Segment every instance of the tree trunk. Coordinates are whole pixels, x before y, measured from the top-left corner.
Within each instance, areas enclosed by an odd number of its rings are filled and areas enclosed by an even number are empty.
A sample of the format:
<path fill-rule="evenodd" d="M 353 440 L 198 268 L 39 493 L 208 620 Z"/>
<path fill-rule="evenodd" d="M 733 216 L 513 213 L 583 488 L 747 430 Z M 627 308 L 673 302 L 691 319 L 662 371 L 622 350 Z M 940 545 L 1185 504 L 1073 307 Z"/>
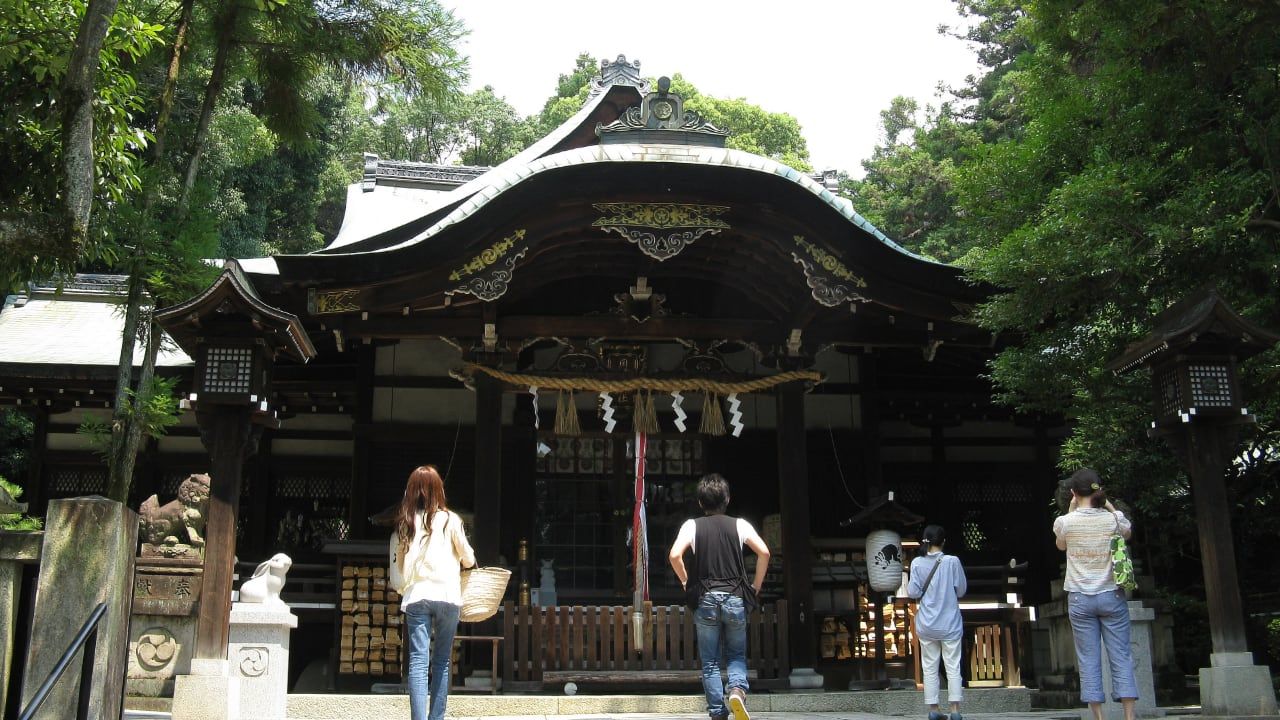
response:
<path fill-rule="evenodd" d="M 151 153 L 153 163 L 164 164 L 165 160 L 164 155 L 167 125 L 171 116 L 182 57 L 186 49 L 187 33 L 190 26 L 195 0 L 182 0 L 179 19 L 175 27 L 175 36 L 166 76 L 159 100 L 159 107 Z"/>
<path fill-rule="evenodd" d="M 179 204 L 179 214 L 185 214 L 189 205 L 191 193 L 194 187 L 203 153 L 208 137 L 212 116 L 224 85 L 231 54 L 234 48 L 234 30 L 239 9 L 238 0 L 229 0 L 218 22 L 218 42 L 211 74 L 207 84 L 195 134 L 191 142 L 190 156 Z"/>
<path fill-rule="evenodd" d="M 61 132 L 62 170 L 60 181 L 66 220 L 66 239 L 70 251 L 78 249 L 86 240 L 92 208 L 95 186 L 93 103 L 101 49 L 119 0 L 89 0 L 77 34 L 60 91 L 59 102 L 63 103 Z"/>
<path fill-rule="evenodd" d="M 133 476 L 133 472 L 144 430 L 143 418 L 138 408 L 151 388 L 155 365 L 162 337 L 162 330 L 150 320 L 150 311 L 145 321 L 148 327 L 145 353 L 138 380 L 138 384 L 131 402 L 132 409 L 123 437 L 118 457 L 112 459 L 112 484 L 109 490 L 109 497 L 120 502 L 127 502 Z"/>
<path fill-rule="evenodd" d="M 108 497 L 123 502 L 126 498 L 132 479 L 133 457 L 125 458 L 128 439 L 133 423 L 130 411 L 131 403 L 133 357 L 139 324 L 143 291 L 143 274 L 135 262 L 129 277 L 122 334 L 113 411 L 110 427 L 108 462 Z M 135 259 L 142 253 L 135 251 Z"/>

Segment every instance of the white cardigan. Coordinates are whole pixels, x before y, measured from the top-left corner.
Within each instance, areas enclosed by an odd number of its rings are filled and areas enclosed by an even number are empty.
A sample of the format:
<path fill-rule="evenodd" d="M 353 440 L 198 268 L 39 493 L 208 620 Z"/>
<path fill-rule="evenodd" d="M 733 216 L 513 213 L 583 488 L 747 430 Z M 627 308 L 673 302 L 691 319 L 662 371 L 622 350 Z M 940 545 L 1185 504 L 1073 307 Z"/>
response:
<path fill-rule="evenodd" d="M 451 511 L 438 511 L 433 515 L 431 531 L 426 533 L 423 527 L 425 512 L 415 516 L 415 531 L 403 558 L 398 558 L 399 542 L 398 534 L 393 532 L 390 539 L 390 585 L 402 596 L 401 607 L 423 600 L 432 600 L 461 605 L 460 568 L 475 566 L 474 552 L 466 537 L 461 517 Z"/>

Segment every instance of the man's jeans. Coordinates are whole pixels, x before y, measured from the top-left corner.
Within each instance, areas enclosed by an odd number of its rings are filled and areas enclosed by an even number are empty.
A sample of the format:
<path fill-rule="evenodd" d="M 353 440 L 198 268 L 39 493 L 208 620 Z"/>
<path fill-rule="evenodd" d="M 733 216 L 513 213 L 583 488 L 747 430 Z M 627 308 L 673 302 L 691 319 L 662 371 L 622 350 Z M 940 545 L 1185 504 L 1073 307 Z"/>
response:
<path fill-rule="evenodd" d="M 1130 648 L 1130 620 L 1126 597 L 1120 589 L 1097 594 L 1068 593 L 1068 613 L 1073 632 L 1078 663 L 1082 702 L 1104 702 L 1102 675 L 1101 646 L 1105 643 L 1111 671 L 1113 699 L 1138 698 L 1133 661 Z"/>
<path fill-rule="evenodd" d="M 725 686 L 722 682 L 720 666 L 722 654 L 727 662 L 728 688 L 738 687 L 746 691 L 748 687 L 746 660 L 746 613 L 742 598 L 723 592 L 704 593 L 694 615 L 704 691 L 707 701 L 709 714 L 713 716 L 723 716 L 728 714 L 724 699 Z"/>
<path fill-rule="evenodd" d="M 444 601 L 424 600 L 410 604 L 405 608 L 408 638 L 408 665 L 407 676 L 412 720 L 443 720 L 446 708 L 453 644 L 458 622 L 460 607 Z M 428 713 L 428 695 L 430 704 Z"/>

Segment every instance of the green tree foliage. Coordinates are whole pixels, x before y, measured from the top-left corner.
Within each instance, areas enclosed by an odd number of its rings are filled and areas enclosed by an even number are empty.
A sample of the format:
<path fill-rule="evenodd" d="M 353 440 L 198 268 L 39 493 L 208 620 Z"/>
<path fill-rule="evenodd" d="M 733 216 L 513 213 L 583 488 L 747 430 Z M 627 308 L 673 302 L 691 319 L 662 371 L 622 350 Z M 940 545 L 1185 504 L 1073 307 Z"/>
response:
<path fill-rule="evenodd" d="M 43 520 L 31 517 L 24 513 L 14 513 L 12 514 L 0 514 L 0 530 L 13 531 L 37 531 L 43 529 Z M 19 500 L 23 494 L 23 488 L 15 483 L 8 481 L 4 476 L 0 476 L 0 488 L 7 492 L 12 500 Z"/>
<path fill-rule="evenodd" d="M 987 70 L 918 121 L 918 105 L 900 98 L 883 114 L 884 139 L 865 167 L 866 178 L 846 183 L 857 208 L 913 249 L 943 259 L 958 259 L 972 277 L 998 288 L 975 318 L 1009 342 L 990 365 L 999 400 L 1020 410 L 1061 413 L 1073 428 L 1059 456 L 1063 471 L 1090 465 L 1102 471 L 1114 495 L 1127 502 L 1139 517 L 1137 551 L 1164 589 L 1182 626 L 1203 625 L 1198 544 L 1190 489 L 1178 460 L 1163 443 L 1145 437 L 1150 414 L 1148 376 L 1114 377 L 1102 365 L 1151 328 L 1154 315 L 1202 285 L 1213 284 L 1240 312 L 1267 327 L 1280 328 L 1280 167 L 1280 46 L 1275 35 L 1280 9 L 1275 3 L 1201 3 L 1190 0 L 1039 0 L 957 0 L 957 7 L 974 25 L 957 35 L 973 42 Z M 1246 397 L 1259 421 L 1227 473 L 1243 592 L 1275 592 L 1280 566 L 1268 549 L 1280 526 L 1280 376 L 1275 372 L 1280 351 L 1273 350 L 1242 365 Z M 1179 635 L 1180 657 L 1191 668 L 1203 663 L 1208 637 L 1190 632 Z"/>
<path fill-rule="evenodd" d="M 684 97 L 686 109 L 696 111 L 706 120 L 730 133 L 726 143 L 728 147 L 772 158 L 782 163 L 803 171 L 812 171 L 807 146 L 799 122 L 790 114 L 769 112 L 743 98 L 724 99 L 705 95 L 677 73 L 672 79 L 672 91 Z"/>
<path fill-rule="evenodd" d="M 580 53 L 575 60 L 574 68 L 568 73 L 559 75 L 555 94 L 549 97 L 539 114 L 530 118 L 530 143 L 546 135 L 574 115 L 585 103 L 590 91 L 592 79 L 598 74 L 600 65 L 598 59 L 587 53 Z"/>
<path fill-rule="evenodd" d="M 536 139 L 530 137 L 528 125 L 505 100 L 497 96 L 491 86 L 487 86 L 464 97 L 461 102 L 462 131 L 463 129 L 461 160 L 464 165 L 485 166 L 494 166 L 513 156 Z"/>
<path fill-rule="evenodd" d="M 1198 286 L 1211 282 L 1245 315 L 1271 328 L 1280 327 L 1280 304 L 1275 269 L 1280 261 L 1280 90 L 1280 46 L 1271 30 L 1280 19 L 1280 7 L 1273 5 L 1128 2 L 1040 3 L 1029 16 L 1028 31 L 1037 51 L 1020 57 L 1014 75 L 1027 121 L 1017 141 L 983 146 L 957 178 L 965 226 L 980 242 L 966 262 L 974 276 L 1005 289 L 979 311 L 981 321 L 994 330 L 1018 335 L 1023 341 L 1001 353 L 991 369 L 1004 401 L 1026 408 L 1055 408 L 1075 419 L 1076 428 L 1063 453 L 1063 465 L 1104 467 L 1122 497 L 1131 497 L 1149 519 L 1192 515 L 1181 471 L 1165 447 L 1144 437 L 1148 406 L 1146 378 L 1114 378 L 1100 365 L 1149 329 L 1154 315 Z M 1276 562 L 1260 550 L 1260 539 L 1276 533 L 1278 408 L 1275 350 L 1245 365 L 1246 393 L 1261 422 L 1230 471 L 1244 591 L 1274 585 Z M 1195 571 L 1180 577 L 1178 560 L 1198 555 L 1192 524 L 1155 524 L 1156 541 L 1170 545 L 1162 568 L 1189 583 L 1200 581 Z"/>
<path fill-rule="evenodd" d="M 955 0 L 958 13 L 973 24 L 961 31 L 943 25 L 938 31 L 970 42 L 986 71 L 978 76 L 970 76 L 962 87 L 953 89 L 937 108 L 927 107 L 923 119 L 918 101 L 898 96 L 882 114 L 882 139 L 871 158 L 863 162 L 864 176 L 861 180 L 842 178 L 842 191 L 869 220 L 888 232 L 908 250 L 949 263 L 962 258 L 979 240 L 961 225 L 955 185 L 957 167 L 966 164 L 978 146 L 1015 139 L 1021 131 L 1022 113 L 1016 81 L 1015 60 L 1033 47 L 1024 30 L 1026 14 L 1020 0 Z"/>
<path fill-rule="evenodd" d="M 0 292 L 36 275 L 49 275 L 72 270 L 81 259 L 109 261 L 116 255 L 114 244 L 99 232 L 83 232 L 76 239 L 66 233 L 61 197 L 66 193 L 65 176 L 60 168 L 63 156 L 62 114 L 65 106 L 59 100 L 72 61 L 77 31 L 86 10 L 85 1 L 32 2 L 28 0 L 0 0 L 0 98 L 0 165 L 6 169 L 0 176 Z M 92 100 L 92 127 L 88 128 L 93 167 L 85 188 L 85 199 L 117 203 L 141 185 L 136 151 L 148 142 L 148 130 L 137 121 L 144 100 L 132 68 L 158 42 L 160 26 L 147 21 L 137 7 L 116 8 L 101 40 L 100 60 L 91 62 L 95 68 Z"/>
<path fill-rule="evenodd" d="M 0 475 L 15 478 L 25 476 L 27 465 L 27 455 L 34 424 L 28 416 L 14 409 L 0 410 Z"/>

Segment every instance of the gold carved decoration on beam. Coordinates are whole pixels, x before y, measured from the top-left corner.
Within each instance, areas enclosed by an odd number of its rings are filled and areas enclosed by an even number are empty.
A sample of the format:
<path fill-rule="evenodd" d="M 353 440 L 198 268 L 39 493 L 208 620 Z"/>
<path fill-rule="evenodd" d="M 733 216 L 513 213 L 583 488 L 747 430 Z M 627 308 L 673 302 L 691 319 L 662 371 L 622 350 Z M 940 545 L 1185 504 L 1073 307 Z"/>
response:
<path fill-rule="evenodd" d="M 794 239 L 795 244 L 804 250 L 817 264 L 821 269 L 837 278 L 851 282 L 857 287 L 864 288 L 868 286 L 863 278 L 855 275 L 835 257 L 821 248 L 805 240 L 803 236 L 796 235 Z"/>
<path fill-rule="evenodd" d="M 519 229 L 482 252 L 461 268 L 452 272 L 448 278 L 452 281 L 465 281 L 452 289 L 446 291 L 446 295 L 469 294 L 486 302 L 498 299 L 508 290 L 516 262 L 524 256 L 528 250 L 528 245 L 522 242 L 525 238 L 526 229 Z"/>
<path fill-rule="evenodd" d="M 686 247 L 703 235 L 719 233 L 722 229 L 729 229 L 731 225 L 719 217 L 730 210 L 727 206 L 704 205 L 685 203 L 597 203 L 592 206 L 604 215 L 592 223 L 605 231 L 615 232 L 638 247 L 643 253 L 659 261 L 664 261 L 676 256 Z M 653 232 L 675 230 L 668 233 Z"/>
<path fill-rule="evenodd" d="M 311 315 L 334 314 L 361 310 L 358 303 L 358 289 L 353 288 L 337 290 L 320 291 L 311 287 L 308 291 L 308 310 Z"/>
<path fill-rule="evenodd" d="M 808 286 L 815 301 L 826 307 L 834 307 L 845 303 L 862 302 L 870 302 L 870 299 L 859 293 L 853 288 L 837 280 L 845 280 L 851 283 L 857 288 L 865 288 L 867 284 L 862 278 L 854 275 L 836 258 L 815 245 L 804 240 L 803 236 L 794 236 L 795 244 L 808 253 L 809 259 L 796 252 L 791 253 L 793 260 L 801 266 Z"/>
<path fill-rule="evenodd" d="M 449 280 L 457 282 L 465 276 L 475 274 L 483 271 L 503 257 L 517 242 L 524 239 L 526 233 L 525 229 L 519 229 L 511 235 L 498 241 L 475 257 L 465 265 L 450 274 Z"/>

